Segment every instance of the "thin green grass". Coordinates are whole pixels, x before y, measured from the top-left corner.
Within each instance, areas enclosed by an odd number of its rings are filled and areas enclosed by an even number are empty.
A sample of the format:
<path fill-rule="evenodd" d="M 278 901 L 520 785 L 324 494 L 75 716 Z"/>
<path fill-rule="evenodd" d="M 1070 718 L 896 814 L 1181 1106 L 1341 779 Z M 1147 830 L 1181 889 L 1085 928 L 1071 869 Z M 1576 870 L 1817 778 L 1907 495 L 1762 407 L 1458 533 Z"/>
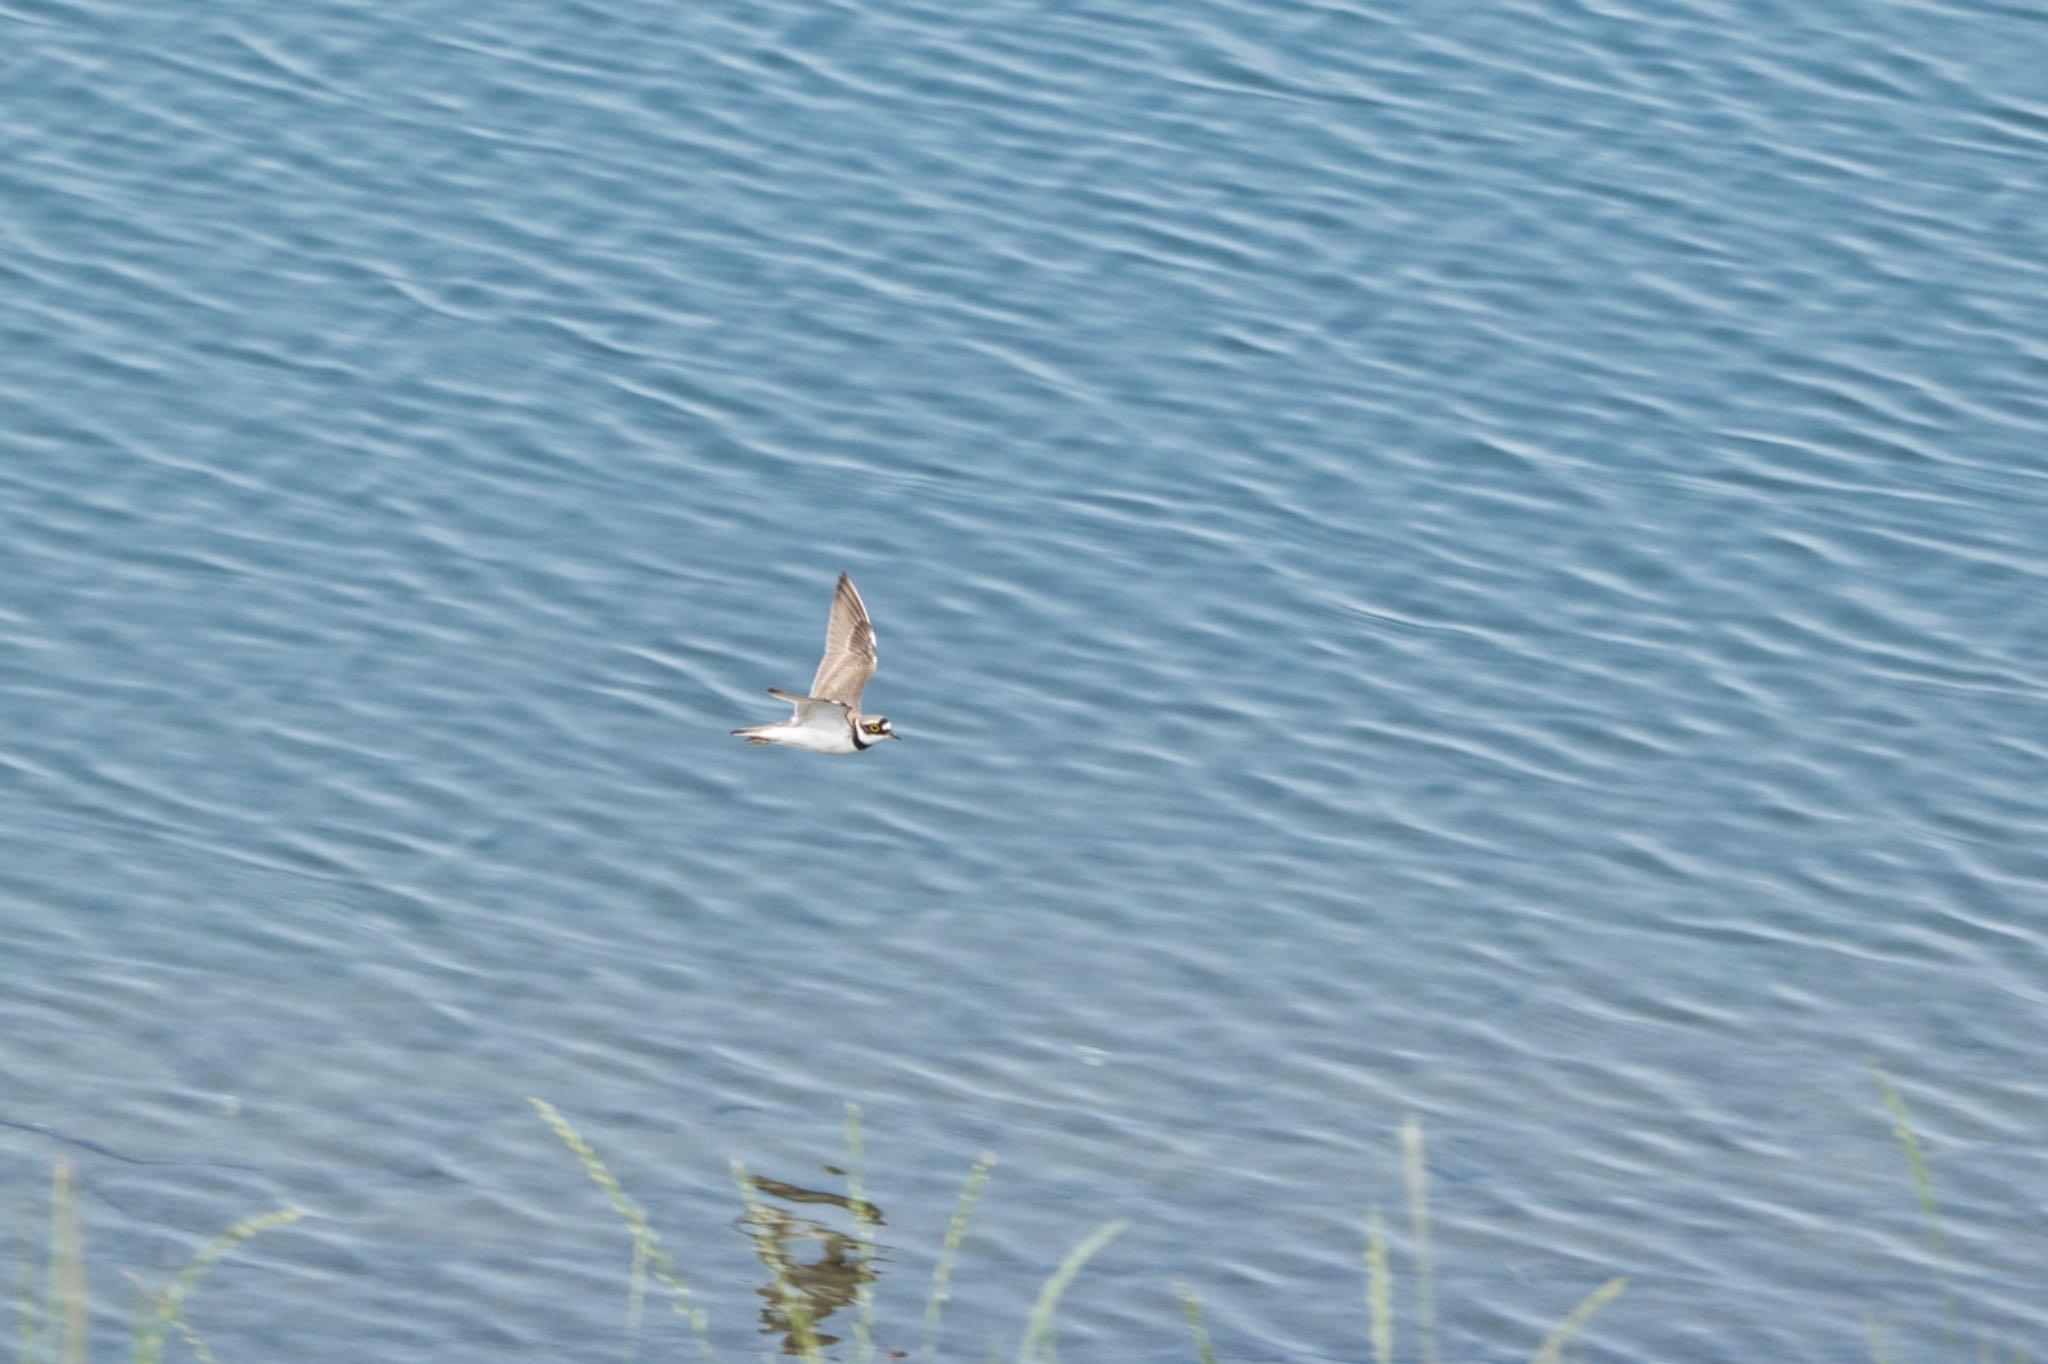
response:
<path fill-rule="evenodd" d="M 1182 1303 L 1184 1315 L 1195 1343 L 1199 1364 L 1218 1364 L 1217 1356 L 1205 1324 L 1199 1300 L 1190 1285 L 1181 1282 L 1176 1284 L 1176 1291 Z"/>
<path fill-rule="evenodd" d="M 1617 1276 L 1608 1280 L 1587 1296 L 1545 1339 L 1532 1360 L 1532 1364 L 1559 1364 L 1565 1348 L 1594 1315 L 1621 1293 L 1627 1286 L 1627 1277 Z"/>
<path fill-rule="evenodd" d="M 935 1362 L 941 1334 L 943 1308 L 950 1298 L 951 1276 L 978 1200 L 996 1163 L 995 1155 L 984 1152 L 971 1170 L 948 1226 L 948 1230 L 935 1268 L 925 1310 L 923 1338 L 919 1355 L 924 1364 Z"/>
<path fill-rule="evenodd" d="M 1368 1219 L 1365 1255 L 1368 1320 L 1375 1364 L 1393 1364 L 1394 1316 L 1391 1269 L 1383 1215 L 1376 1204 L 1371 1208 Z"/>
<path fill-rule="evenodd" d="M 879 1211 L 866 1199 L 864 1137 L 858 1105 L 846 1105 L 847 1199 L 827 1198 L 852 1212 L 854 1269 L 851 1296 L 817 1297 L 806 1276 L 815 1267 L 795 1265 L 777 1229 L 789 1220 L 765 1200 L 794 1188 L 755 1178 L 735 1161 L 732 1170 L 757 1252 L 772 1274 L 768 1295 L 785 1328 L 785 1351 L 808 1364 L 827 1364 L 836 1341 L 817 1329 L 837 1305 L 855 1306 L 849 1364 L 874 1364 L 882 1354 L 875 1333 Z M 24 1211 L 18 1241 L 14 1364 L 89 1364 L 91 1316 L 84 1236 L 73 1169 L 61 1161 L 53 1169 L 48 1213 L 41 1219 Z M 707 1364 L 718 1364 L 706 1318 L 642 1210 L 575 1127 L 552 1105 L 535 1097 L 533 1107 L 607 1197 L 629 1234 L 624 1360 L 638 1357 L 648 1296 L 656 1290 L 689 1325 Z M 241 1221 L 207 1243 L 161 1292 L 142 1288 L 130 1352 L 132 1364 L 162 1364 L 173 1341 L 201 1364 L 219 1364 L 213 1351 L 185 1314 L 192 1295 L 220 1262 L 247 1240 L 298 1220 L 300 1212 L 286 1208 Z M 1411 1114 L 1400 1131 L 1403 1182 L 1409 1205 L 1405 1267 L 1413 1281 L 1413 1327 L 1407 1348 L 1421 1364 L 1441 1364 L 1432 1222 L 1422 1126 Z M 1903 1096 L 1882 1069 L 1872 1069 L 1918 1202 L 1952 1357 L 1961 1355 L 1950 1246 L 1927 1152 Z M 1373 1205 L 1364 1224 L 1365 1321 L 1374 1364 L 1396 1364 L 1399 1256 L 1382 1209 Z M 1012 1356 L 1013 1364 L 1057 1364 L 1056 1317 L 1064 1295 L 1087 1264 L 1128 1226 L 1111 1220 L 1074 1248 L 1043 1282 Z M 924 1312 L 919 1364 L 936 1364 L 953 1276 L 970 1224 L 996 1161 L 985 1153 L 970 1170 L 936 1261 Z M 1618 1275 L 1589 1292 L 1539 1343 L 1530 1364 L 1562 1364 L 1581 1332 L 1628 1287 Z M 1202 1306 L 1191 1286 L 1174 1285 L 1199 1364 L 1220 1364 Z M 1873 1313 L 1864 1319 L 1872 1364 L 1891 1364 L 1900 1357 L 1889 1325 Z M 2026 1364 L 2026 1350 L 1979 1337 L 1975 1354 L 1981 1364 Z"/>
<path fill-rule="evenodd" d="M 88 1300 L 82 1227 L 77 1213 L 73 1169 L 67 1161 L 53 1167 L 49 1211 L 39 1248 L 32 1214 L 23 1213 L 18 1261 L 19 1265 L 17 1356 L 18 1364 L 84 1364 L 89 1344 Z"/>
<path fill-rule="evenodd" d="M 715 1360 L 705 1320 L 641 1210 L 578 1130 L 550 1104 L 533 1098 L 534 1108 L 605 1193 L 627 1228 L 633 1247 L 628 1303 L 628 1360 L 636 1349 L 642 1275 L 667 1288 L 676 1309 L 691 1320 L 707 1360 Z M 736 1161 L 731 1169 L 759 1255 L 771 1274 L 769 1294 L 779 1314 L 787 1351 L 807 1364 L 827 1364 L 834 1339 L 819 1333 L 820 1314 L 774 1230 L 777 1216 L 764 1200 L 762 1184 Z M 1424 1364 L 1439 1364 L 1433 1248 L 1421 1123 L 1411 1116 L 1402 1125 L 1403 1176 L 1408 1198 L 1416 1290 L 1417 1336 Z M 874 1228 L 880 1218 L 864 1195 L 864 1138 L 858 1106 L 847 1105 L 847 1207 L 854 1213 L 857 1277 L 853 1364 L 872 1364 L 876 1356 L 872 1264 L 877 1251 Z M 1084 1267 L 1129 1225 L 1122 1220 L 1108 1221 L 1073 1249 L 1043 1283 L 1013 1354 L 1013 1364 L 1058 1364 L 1056 1318 L 1061 1299 Z M 936 1364 L 953 1272 L 976 1207 L 996 1161 L 985 1153 L 970 1171 L 938 1255 L 925 1308 L 920 1364 Z M 1382 1210 L 1375 1205 L 1367 1216 L 1365 1256 L 1367 1325 L 1375 1364 L 1394 1364 L 1396 1343 L 1394 1256 Z M 1615 1276 L 1590 1293 L 1539 1344 L 1531 1364 L 1562 1364 L 1566 1349 L 1593 1318 L 1626 1288 L 1627 1279 Z M 1175 1285 L 1200 1364 L 1219 1364 L 1199 1300 L 1188 1284 Z M 989 1356 L 1001 1360 L 999 1346 Z"/>
<path fill-rule="evenodd" d="M 773 1220 L 761 1198 L 758 1187 L 740 1162 L 732 1161 L 730 1169 L 747 1210 L 747 1223 L 761 1231 L 754 1238 L 756 1251 L 768 1268 L 794 1351 L 807 1364 L 824 1364 L 824 1355 L 810 1299 L 797 1282 L 793 1268 L 780 1241 L 771 1231 Z"/>
<path fill-rule="evenodd" d="M 1950 1356 L 1959 1358 L 1964 1352 L 1964 1333 L 1952 1280 L 1953 1257 L 1926 1150 L 1902 1094 L 1883 1069 L 1873 1064 L 1871 1069 L 1885 1107 L 1891 1119 L 1893 1133 L 1906 1162 L 1923 1223 L 1925 1239 L 1941 1304 L 1943 1345 Z M 1874 1364 L 1890 1364 L 1894 1358 L 1888 1326 L 1874 1315 L 1866 1318 L 1870 1352 Z M 1987 1336 L 1978 1335 L 1976 1356 L 1987 1364 L 2000 1358 L 1999 1346 Z M 2026 1360 L 2025 1346 L 2015 1343 L 2007 1357 L 2014 1362 Z"/>
<path fill-rule="evenodd" d="M 1411 1236 L 1415 1266 L 1416 1307 L 1424 1364 L 1440 1364 L 1437 1330 L 1437 1311 L 1434 1258 L 1430 1224 L 1423 1132 L 1419 1117 L 1411 1113 L 1405 1116 L 1401 1129 L 1404 1181 L 1409 1199 Z"/>
<path fill-rule="evenodd" d="M 705 1361 L 715 1364 L 718 1356 L 711 1343 L 706 1315 L 695 1305 L 691 1290 L 677 1272 L 674 1262 L 662 1247 L 645 1214 L 578 1131 L 552 1104 L 533 1096 L 529 1100 L 543 1120 L 570 1151 L 604 1193 L 627 1228 L 634 1248 L 634 1265 L 666 1290 L 671 1310 L 689 1323 Z M 637 1326 L 634 1304 L 643 1296 L 629 1286 L 629 1326 Z M 628 1359 L 638 1343 L 629 1336 Z"/>
<path fill-rule="evenodd" d="M 89 1354 L 90 1292 L 73 1169 L 68 1162 L 59 1162 L 53 1169 L 49 1215 L 39 1247 L 34 1218 L 24 1214 L 17 1260 L 19 1275 L 15 1364 L 86 1364 Z M 207 1243 L 161 1293 L 140 1287 L 141 1300 L 130 1349 L 133 1364 L 161 1364 L 168 1339 L 175 1334 L 202 1364 L 219 1364 L 211 1349 L 185 1316 L 185 1306 L 202 1281 L 228 1253 L 248 1239 L 299 1220 L 298 1210 L 283 1209 L 241 1221 Z"/>
<path fill-rule="evenodd" d="M 533 1107 L 603 1191 L 628 1229 L 633 1248 L 628 1301 L 628 1360 L 635 1354 L 642 1273 L 668 1289 L 676 1308 L 691 1320 L 707 1359 L 715 1360 L 705 1321 L 644 1213 L 574 1125 L 549 1103 L 533 1097 Z M 807 1364 L 826 1364 L 829 1338 L 820 1335 L 814 1306 L 778 1238 L 771 1232 L 776 1219 L 762 1196 L 761 1184 L 737 1161 L 730 1168 L 746 1212 L 746 1222 L 761 1233 L 754 1236 L 756 1251 L 770 1271 L 773 1298 L 787 1329 L 789 1351 Z M 1057 1364 L 1055 1322 L 1058 1304 L 1084 1266 L 1128 1225 L 1120 1220 L 1107 1223 L 1071 1251 L 1042 1285 L 1016 1350 L 1016 1364 Z M 925 1307 L 922 1357 L 936 1359 L 944 1306 L 950 1297 L 952 1273 L 975 1208 L 995 1161 L 985 1153 L 971 1170 L 945 1237 Z M 849 1206 L 855 1219 L 857 1254 L 864 1272 L 877 1252 L 873 1230 L 879 1215 L 866 1199 L 861 1172 L 864 1151 L 858 1106 L 847 1106 Z M 870 1364 L 874 1356 L 872 1275 L 863 1273 L 857 1294 L 854 1351 L 858 1364 Z"/>
<path fill-rule="evenodd" d="M 1873 1074 L 1886 1107 L 1893 1120 L 1893 1132 L 1907 1160 L 1918 1200 L 1927 1223 L 1930 1245 L 1942 1255 L 1946 1257 L 1946 1238 L 1925 1153 L 1902 1096 L 1881 1068 L 1873 1066 Z"/>
<path fill-rule="evenodd" d="M 876 1209 L 866 1199 L 863 1169 L 864 1142 L 860 1107 L 849 1101 L 846 1105 L 846 1134 L 849 1157 L 847 1171 L 848 1200 L 854 1221 L 858 1260 L 854 1334 L 855 1364 L 870 1364 L 875 1357 L 874 1328 L 876 1316 Z"/>
<path fill-rule="evenodd" d="M 212 1358 L 211 1352 L 183 1316 L 183 1305 L 204 1278 L 231 1249 L 260 1234 L 296 1222 L 302 1214 L 297 1210 L 283 1209 L 249 1218 L 231 1227 L 208 1243 L 163 1294 L 144 1294 L 155 1309 L 139 1321 L 133 1354 L 134 1364 L 157 1364 L 161 1359 L 167 1334 L 175 1330 L 205 1361 Z"/>
<path fill-rule="evenodd" d="M 1893 1125 L 1892 1130 L 1906 1160 L 1925 1226 L 1925 1233 L 1941 1301 L 1945 1337 L 1952 1350 L 1958 1345 L 1956 1307 L 1950 1279 L 1950 1254 L 1948 1241 L 1925 1152 L 1903 1097 L 1883 1069 L 1873 1064 L 1872 1072 Z"/>
<path fill-rule="evenodd" d="M 1071 1251 L 1042 1287 L 1019 1346 L 1016 1364 L 1056 1364 L 1057 1356 L 1053 1322 L 1059 1300 L 1084 1265 L 1128 1226 L 1122 1219 L 1106 1223 Z"/>
<path fill-rule="evenodd" d="M 1440 1358 L 1437 1337 L 1437 1305 L 1424 1138 L 1420 1120 L 1412 1113 L 1404 1119 L 1401 1132 L 1404 1179 L 1409 1199 L 1419 1327 L 1424 1364 L 1438 1364 Z M 1532 1358 L 1532 1364 L 1560 1364 L 1565 1349 L 1592 1318 L 1625 1290 L 1628 1280 L 1617 1275 L 1593 1290 L 1542 1341 Z M 1374 1226 L 1378 1226 L 1378 1210 L 1374 1209 Z M 1381 1364 L 1386 1364 L 1387 1355 L 1380 1355 Z"/>
<path fill-rule="evenodd" d="M 715 1360 L 703 1318 L 641 1211 L 584 1140 L 553 1107 L 536 1098 L 535 1107 L 606 1193 L 630 1231 L 634 1250 L 629 1297 L 629 1340 L 634 1335 L 645 1278 L 661 1285 L 694 1327 L 707 1360 Z M 1402 1172 L 1408 1205 L 1408 1270 L 1413 1281 L 1414 1349 L 1421 1364 L 1441 1364 L 1433 1230 L 1423 1129 L 1412 1114 L 1401 1125 Z M 873 1364 L 876 1359 L 874 1278 L 877 1215 L 865 1195 L 863 1134 L 858 1106 L 847 1105 L 848 1207 L 854 1214 L 858 1271 L 852 1364 Z M 1949 1282 L 1949 1245 L 1926 1153 L 1902 1096 L 1881 1070 L 1876 1079 L 1910 1172 L 1954 1345 L 1954 1297 Z M 1383 1211 L 1375 1205 L 1366 1219 L 1364 1253 L 1366 1322 L 1374 1364 L 1395 1364 L 1397 1345 L 1397 1259 Z M 1085 1265 L 1127 1226 L 1113 1220 L 1073 1249 L 1043 1284 L 1014 1353 L 1014 1364 L 1058 1364 L 1054 1321 L 1062 1296 Z M 937 1259 L 925 1309 L 919 1364 L 936 1364 L 953 1273 L 973 1215 L 995 1162 L 985 1153 L 970 1171 Z M 787 1325 L 791 1352 L 807 1364 L 825 1364 L 831 1339 L 817 1334 L 818 1317 L 780 1243 L 766 1234 L 756 1244 L 773 1277 L 772 1293 Z M 1538 1343 L 1530 1364 L 1562 1364 L 1573 1344 L 1594 1318 L 1626 1290 L 1628 1278 L 1616 1275 L 1592 1290 Z M 68 1354 L 73 1330 L 40 1301 L 24 1299 L 21 1309 L 24 1364 L 83 1364 L 83 1354 Z M 1200 1300 L 1183 1282 L 1176 1289 L 1199 1364 L 1219 1364 Z M 23 1274 L 42 1273 L 53 1287 L 47 1301 L 62 1301 L 66 1254 L 55 1253 L 42 1265 L 25 1242 Z M 759 1184 L 736 1163 L 732 1169 L 751 1223 L 772 1225 Z M 1873 1316 L 1866 1322 L 1873 1364 L 1891 1364 L 1895 1356 L 1887 1327 Z M 61 1248 L 74 1233 L 53 1218 L 51 1243 Z M 1980 1342 L 1979 1359 L 1989 1364 L 2005 1359 L 1989 1342 Z M 2010 1364 L 2024 1364 L 2026 1353 L 2015 1347 Z"/>

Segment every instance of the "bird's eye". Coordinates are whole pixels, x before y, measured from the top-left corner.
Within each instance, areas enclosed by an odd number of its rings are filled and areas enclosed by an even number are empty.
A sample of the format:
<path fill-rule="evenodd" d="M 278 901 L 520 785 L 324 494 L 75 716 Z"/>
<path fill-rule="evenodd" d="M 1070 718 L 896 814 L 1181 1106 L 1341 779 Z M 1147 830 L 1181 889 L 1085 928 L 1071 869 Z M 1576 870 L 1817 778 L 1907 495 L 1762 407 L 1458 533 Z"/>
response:
<path fill-rule="evenodd" d="M 870 723 L 864 726 L 865 731 L 871 734 L 880 734 L 884 727 L 879 723 Z"/>

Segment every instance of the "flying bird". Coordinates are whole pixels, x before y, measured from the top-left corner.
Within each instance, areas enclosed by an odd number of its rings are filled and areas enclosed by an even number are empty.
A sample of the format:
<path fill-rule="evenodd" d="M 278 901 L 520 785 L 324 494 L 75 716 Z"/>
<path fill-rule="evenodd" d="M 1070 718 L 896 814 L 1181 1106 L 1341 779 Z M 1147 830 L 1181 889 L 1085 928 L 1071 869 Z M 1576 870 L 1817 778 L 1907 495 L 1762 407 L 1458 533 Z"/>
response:
<path fill-rule="evenodd" d="M 789 720 L 730 731 L 753 744 L 782 744 L 828 754 L 851 754 L 869 749 L 882 741 L 899 738 L 886 717 L 863 715 L 860 710 L 861 695 L 876 669 L 877 655 L 873 626 L 865 606 L 849 574 L 840 573 L 829 620 L 824 653 L 807 695 L 797 695 L 769 687 L 768 694 L 793 705 L 795 714 Z"/>

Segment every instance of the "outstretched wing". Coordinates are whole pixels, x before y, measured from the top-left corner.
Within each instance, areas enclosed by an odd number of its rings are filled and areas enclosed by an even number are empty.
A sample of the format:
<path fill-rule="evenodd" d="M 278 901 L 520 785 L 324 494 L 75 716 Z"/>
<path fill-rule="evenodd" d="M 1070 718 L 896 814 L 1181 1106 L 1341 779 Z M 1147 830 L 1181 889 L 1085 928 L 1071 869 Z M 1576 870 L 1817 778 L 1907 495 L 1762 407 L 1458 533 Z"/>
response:
<path fill-rule="evenodd" d="M 849 708 L 846 703 L 805 696 L 799 696 L 774 688 L 767 688 L 768 694 L 793 706 L 796 710 L 791 723 L 803 726 L 842 727 L 846 725 Z"/>
<path fill-rule="evenodd" d="M 862 692 L 876 669 L 877 655 L 874 632 L 866 608 L 849 575 L 842 573 L 838 580 L 823 658 L 809 690 L 812 697 L 835 701 L 857 711 Z"/>

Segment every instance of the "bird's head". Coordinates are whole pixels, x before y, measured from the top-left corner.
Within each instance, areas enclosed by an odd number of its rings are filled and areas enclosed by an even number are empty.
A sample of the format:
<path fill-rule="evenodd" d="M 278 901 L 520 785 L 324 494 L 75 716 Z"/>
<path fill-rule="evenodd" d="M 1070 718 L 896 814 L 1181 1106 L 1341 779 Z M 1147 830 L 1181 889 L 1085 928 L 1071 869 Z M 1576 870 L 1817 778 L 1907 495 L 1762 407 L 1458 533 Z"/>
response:
<path fill-rule="evenodd" d="M 864 743 L 878 742 L 885 739 L 897 739 L 901 736 L 896 734 L 889 720 L 885 717 L 864 717 L 859 726 Z"/>

